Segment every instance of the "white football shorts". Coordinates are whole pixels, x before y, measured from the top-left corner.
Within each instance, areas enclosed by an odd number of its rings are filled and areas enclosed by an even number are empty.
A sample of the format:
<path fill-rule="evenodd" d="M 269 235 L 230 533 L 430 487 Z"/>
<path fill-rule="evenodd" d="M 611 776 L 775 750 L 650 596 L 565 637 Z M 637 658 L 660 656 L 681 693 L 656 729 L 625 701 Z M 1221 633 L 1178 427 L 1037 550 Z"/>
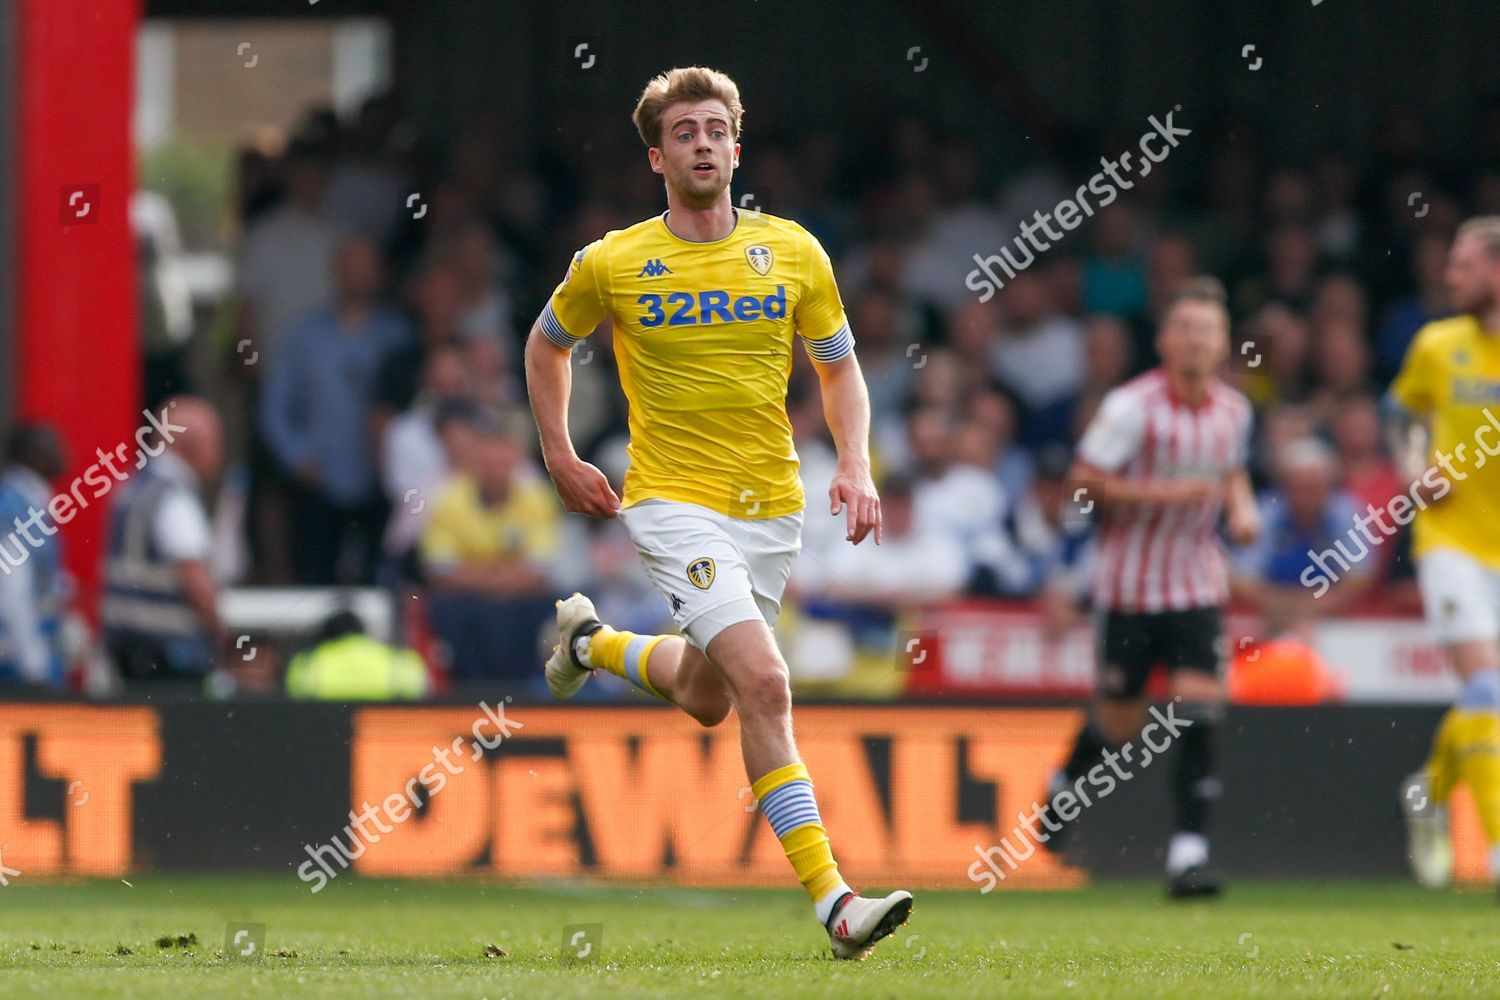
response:
<path fill-rule="evenodd" d="M 737 519 L 698 505 L 664 500 L 646 500 L 618 512 L 653 584 L 668 601 L 676 625 L 694 646 L 704 651 L 713 638 L 731 625 L 759 619 L 774 627 L 793 562 L 801 547 L 802 513 L 767 519 Z"/>
<path fill-rule="evenodd" d="M 1438 643 L 1445 644 L 1500 638 L 1500 572 L 1476 557 L 1452 548 L 1441 548 L 1430 551 L 1419 559 L 1417 574 L 1426 618 Z"/>

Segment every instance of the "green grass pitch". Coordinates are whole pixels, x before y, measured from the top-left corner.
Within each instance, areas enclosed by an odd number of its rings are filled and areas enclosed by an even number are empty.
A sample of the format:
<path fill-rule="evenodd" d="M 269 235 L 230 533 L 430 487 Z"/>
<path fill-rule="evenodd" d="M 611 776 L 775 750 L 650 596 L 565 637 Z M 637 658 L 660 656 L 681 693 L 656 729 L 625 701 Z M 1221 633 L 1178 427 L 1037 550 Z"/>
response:
<path fill-rule="evenodd" d="M 0 994 L 8 998 L 121 998 L 396 997 L 537 1000 L 568 998 L 849 996 L 862 998 L 989 997 L 1173 997 L 1210 998 L 1493 996 L 1500 994 L 1500 909 L 1487 893 L 1434 893 L 1397 883 L 1240 883 L 1218 902 L 1166 902 L 1156 883 L 1113 883 L 1067 893 L 917 891 L 913 920 L 863 963 L 836 963 L 800 892 L 608 888 L 338 879 L 315 897 L 296 879 L 163 877 L 145 874 L 125 883 L 28 884 L 23 877 L 0 889 Z M 225 953 L 225 930 L 232 921 L 265 924 L 265 946 L 248 959 Z M 567 961 L 562 952 L 564 926 L 602 924 L 602 936 L 587 960 Z"/>

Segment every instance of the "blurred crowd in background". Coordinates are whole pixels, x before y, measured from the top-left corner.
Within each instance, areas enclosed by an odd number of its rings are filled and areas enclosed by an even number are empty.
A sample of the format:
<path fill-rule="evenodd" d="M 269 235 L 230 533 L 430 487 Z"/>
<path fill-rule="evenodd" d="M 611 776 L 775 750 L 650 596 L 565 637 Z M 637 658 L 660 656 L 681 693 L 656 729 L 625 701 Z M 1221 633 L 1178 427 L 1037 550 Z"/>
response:
<path fill-rule="evenodd" d="M 878 632 L 911 607 L 973 596 L 1034 601 L 1059 629 L 1082 620 L 1088 532 L 1071 521 L 1063 481 L 1073 446 L 1105 392 L 1154 364 L 1153 335 L 1160 308 L 1181 280 L 1205 272 L 1221 277 L 1230 292 L 1234 342 L 1227 376 L 1257 409 L 1253 470 L 1267 529 L 1260 544 L 1232 555 L 1237 598 L 1281 628 L 1374 601 L 1395 612 L 1418 608 L 1404 538 L 1385 545 L 1318 600 L 1298 581 L 1310 555 L 1348 533 L 1355 514 L 1404 490 L 1382 440 L 1379 400 L 1419 326 L 1446 313 L 1442 274 L 1448 241 L 1462 216 L 1500 212 L 1500 111 L 1474 134 L 1472 170 L 1443 172 L 1427 162 L 1423 120 L 1399 108 L 1388 115 L 1370 158 L 1333 151 L 1307 163 L 1273 163 L 1247 127 L 1200 128 L 1196 157 L 1163 163 L 984 302 L 964 283 L 976 260 L 1012 242 L 1022 222 L 1064 200 L 1097 165 L 1044 162 L 999 177 L 986 170 L 977 141 L 936 134 L 919 119 L 896 117 L 860 133 L 748 131 L 733 194 L 742 211 L 764 211 L 802 222 L 830 252 L 873 402 L 873 456 L 884 499 L 886 544 L 851 547 L 823 502 L 835 460 L 812 371 L 799 349 L 788 400 L 810 506 L 790 592 L 792 618 Z M 624 115 L 575 114 L 540 145 L 484 117 L 445 143 L 415 138 L 391 97 L 376 97 L 348 120 L 312 108 L 284 133 L 256 133 L 235 156 L 232 215 L 236 257 L 233 298 L 186 340 L 160 332 L 183 318 L 148 251 L 142 262 L 147 405 L 190 394 L 209 401 L 224 425 L 223 457 L 201 471 L 214 543 L 202 550 L 216 585 L 365 585 L 420 599 L 438 673 L 460 679 L 539 676 L 539 641 L 555 597 L 582 588 L 614 625 L 650 633 L 670 621 L 619 524 L 564 515 L 539 462 L 521 372 L 522 342 L 576 249 L 664 209 L 663 194 Z M 579 451 L 619 483 L 625 471 L 625 414 L 606 325 L 575 352 L 571 429 Z M 816 653 L 797 669 L 817 674 Z"/>

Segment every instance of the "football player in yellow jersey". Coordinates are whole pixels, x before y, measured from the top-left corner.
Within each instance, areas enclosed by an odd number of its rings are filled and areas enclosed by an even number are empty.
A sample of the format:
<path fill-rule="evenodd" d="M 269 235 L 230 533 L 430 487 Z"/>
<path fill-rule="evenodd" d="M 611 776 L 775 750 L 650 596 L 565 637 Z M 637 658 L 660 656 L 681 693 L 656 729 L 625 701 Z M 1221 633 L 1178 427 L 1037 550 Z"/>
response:
<path fill-rule="evenodd" d="M 869 399 L 828 257 L 814 238 L 794 222 L 735 210 L 728 189 L 740 155 L 741 102 L 735 82 L 717 70 L 676 68 L 649 81 L 633 114 L 652 170 L 665 178 L 667 211 L 580 249 L 531 332 L 525 354 L 528 389 L 548 470 L 568 510 L 623 521 L 652 581 L 667 600 L 682 635 L 641 636 L 601 624 L 589 599 L 579 593 L 558 603 L 559 644 L 544 669 L 555 697 L 570 698 L 596 668 L 611 671 L 712 727 L 737 712 L 745 767 L 757 798 L 840 958 L 858 958 L 907 919 L 913 898 L 903 890 L 878 899 L 858 896 L 840 878 L 809 777 L 794 745 L 788 670 L 771 633 L 800 538 L 804 501 L 785 403 L 794 333 L 801 336 L 820 380 L 825 412 L 840 458 L 829 492 L 830 515 L 846 515 L 848 541 L 880 540 L 882 514 L 869 467 Z M 569 351 L 607 318 L 611 321 L 622 388 L 629 404 L 629 464 L 622 503 L 600 471 L 576 455 L 566 422 L 571 380 Z"/>
<path fill-rule="evenodd" d="M 1426 618 L 1463 682 L 1461 697 L 1440 722 L 1427 764 L 1404 784 L 1400 801 L 1407 818 L 1412 868 L 1421 883 L 1433 886 L 1447 885 L 1453 868 L 1446 805 L 1456 783 L 1467 784 L 1490 846 L 1489 865 L 1492 878 L 1500 877 L 1500 217 L 1473 218 L 1458 230 L 1444 274 L 1456 317 L 1429 323 L 1418 332 L 1390 391 L 1393 443 L 1412 482 L 1411 498 L 1416 508 L 1413 543 Z"/>

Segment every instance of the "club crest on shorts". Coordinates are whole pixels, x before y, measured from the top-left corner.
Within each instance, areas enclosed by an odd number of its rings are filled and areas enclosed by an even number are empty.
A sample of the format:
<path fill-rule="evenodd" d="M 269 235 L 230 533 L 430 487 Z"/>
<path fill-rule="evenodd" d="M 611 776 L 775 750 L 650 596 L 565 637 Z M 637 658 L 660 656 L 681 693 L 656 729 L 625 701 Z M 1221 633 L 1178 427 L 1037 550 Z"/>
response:
<path fill-rule="evenodd" d="M 689 563 L 686 572 L 691 583 L 700 590 L 707 590 L 713 583 L 715 576 L 715 563 L 713 559 L 708 557 L 700 557 Z"/>
<path fill-rule="evenodd" d="M 757 244 L 746 247 L 745 254 L 750 267 L 758 274 L 763 276 L 767 275 L 773 264 L 774 260 L 773 253 L 767 245 Z"/>

